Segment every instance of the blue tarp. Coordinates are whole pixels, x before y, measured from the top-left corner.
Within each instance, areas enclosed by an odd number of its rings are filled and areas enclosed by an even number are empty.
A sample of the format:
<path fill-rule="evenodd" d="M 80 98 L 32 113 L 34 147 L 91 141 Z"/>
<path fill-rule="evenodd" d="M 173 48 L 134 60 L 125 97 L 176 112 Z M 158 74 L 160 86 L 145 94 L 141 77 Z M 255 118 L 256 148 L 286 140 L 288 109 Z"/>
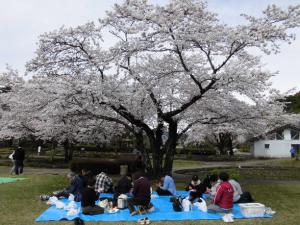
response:
<path fill-rule="evenodd" d="M 85 221 L 136 221 L 147 216 L 151 221 L 160 221 L 167 220 L 171 221 L 190 220 L 218 220 L 222 218 L 222 214 L 216 214 L 206 213 L 201 211 L 194 207 L 192 211 L 188 212 L 175 212 L 172 207 L 172 203 L 170 201 L 170 196 L 159 196 L 155 193 L 154 193 L 151 201 L 155 208 L 155 211 L 153 212 L 141 215 L 130 216 L 128 209 L 120 210 L 116 213 L 112 214 L 107 213 L 96 215 L 91 216 L 80 213 L 76 216 L 67 216 L 67 211 L 62 209 L 58 209 L 54 206 L 52 206 L 36 219 L 37 222 L 48 221 L 73 220 L 78 217 Z M 233 210 L 233 214 L 235 219 L 241 219 L 246 218 L 241 214 L 239 206 L 235 203 Z M 188 195 L 188 192 L 183 191 L 179 191 L 178 194 L 184 197 Z M 101 197 L 112 197 L 112 195 L 108 194 L 101 194 Z M 66 202 L 69 200 L 62 200 Z M 81 204 L 77 202 L 78 206 Z M 272 217 L 270 216 L 264 216 L 267 217 Z"/>

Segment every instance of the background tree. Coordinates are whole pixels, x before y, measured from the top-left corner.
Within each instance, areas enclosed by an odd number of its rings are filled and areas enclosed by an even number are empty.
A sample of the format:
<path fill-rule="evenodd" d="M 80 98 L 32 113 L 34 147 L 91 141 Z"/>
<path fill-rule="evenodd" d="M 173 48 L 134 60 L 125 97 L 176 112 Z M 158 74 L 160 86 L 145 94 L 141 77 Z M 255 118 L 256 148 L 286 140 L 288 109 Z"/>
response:
<path fill-rule="evenodd" d="M 134 130 L 143 131 L 149 140 L 152 153 L 154 174 L 171 171 L 178 138 L 197 124 L 221 123 L 235 118 L 228 118 L 227 112 L 232 100 L 236 98 L 236 93 L 247 97 L 253 101 L 257 110 L 272 97 L 272 91 L 266 96 L 270 89 L 269 79 L 273 74 L 263 69 L 259 59 L 248 52 L 254 48 L 258 49 L 267 54 L 279 52 L 280 42 L 291 42 L 294 37 L 288 30 L 299 26 L 300 16 L 299 5 L 283 10 L 273 5 L 266 9 L 261 18 L 244 15 L 245 23 L 237 26 L 229 26 L 219 22 L 216 14 L 208 11 L 205 2 L 194 0 L 173 0 L 165 6 L 154 6 L 143 0 L 131 0 L 115 6 L 99 24 L 90 23 L 74 28 L 64 28 L 41 35 L 35 58 L 28 63 L 27 70 L 39 75 L 58 78 L 67 77 L 68 82 L 84 91 L 101 116 Z M 105 32 L 112 35 L 113 43 L 102 38 Z M 79 101 L 77 105 L 84 110 L 87 106 Z M 283 111 L 280 106 L 272 114 L 279 114 Z M 236 111 L 237 104 L 233 104 L 230 111 Z M 82 93 L 73 93 L 74 99 Z M 266 116 L 261 113 L 260 118 Z M 164 141 L 163 135 L 167 137 Z"/>
<path fill-rule="evenodd" d="M 286 107 L 287 108 L 285 108 L 287 112 L 292 113 L 300 113 L 300 92 L 297 93 L 293 95 L 290 95 L 285 98 L 285 102 L 287 102 Z"/>

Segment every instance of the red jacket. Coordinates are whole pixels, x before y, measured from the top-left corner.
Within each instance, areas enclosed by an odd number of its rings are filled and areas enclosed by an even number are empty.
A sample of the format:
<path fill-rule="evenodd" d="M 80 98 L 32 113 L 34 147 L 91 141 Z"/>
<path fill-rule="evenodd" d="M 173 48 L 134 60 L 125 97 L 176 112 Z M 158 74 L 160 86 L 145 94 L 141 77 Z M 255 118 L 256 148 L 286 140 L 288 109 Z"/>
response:
<path fill-rule="evenodd" d="M 225 182 L 221 182 L 221 183 L 217 188 L 216 194 L 214 199 L 214 203 L 222 208 L 227 209 L 231 209 L 233 206 L 233 198 L 234 190 L 232 186 L 228 181 L 223 181 Z"/>

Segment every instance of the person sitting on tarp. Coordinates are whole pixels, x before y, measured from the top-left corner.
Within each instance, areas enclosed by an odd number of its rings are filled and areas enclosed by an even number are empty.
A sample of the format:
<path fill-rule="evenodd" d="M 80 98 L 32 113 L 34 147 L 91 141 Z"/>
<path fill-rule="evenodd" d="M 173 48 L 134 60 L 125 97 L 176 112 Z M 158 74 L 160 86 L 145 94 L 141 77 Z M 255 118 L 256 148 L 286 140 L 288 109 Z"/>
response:
<path fill-rule="evenodd" d="M 217 174 L 213 174 L 209 177 L 210 187 L 209 189 L 208 187 L 206 192 L 209 194 L 208 199 L 209 199 L 213 200 L 215 196 L 217 189 L 218 185 L 219 186 L 221 182 L 221 180 L 219 180 L 219 176 Z"/>
<path fill-rule="evenodd" d="M 87 181 L 92 178 L 93 178 L 93 173 L 89 170 L 84 168 L 81 170 L 81 174 L 79 175 L 82 180 L 83 186 L 84 187 L 88 186 L 87 185 Z"/>
<path fill-rule="evenodd" d="M 40 199 L 44 201 L 49 199 L 50 197 L 54 196 L 58 198 L 64 197 L 66 198 L 70 197 L 71 193 L 74 197 L 74 200 L 77 201 L 81 201 L 83 185 L 82 179 L 77 175 L 73 172 L 71 172 L 67 174 L 67 176 L 70 182 L 70 186 L 64 189 L 64 190 L 52 192 L 54 193 L 51 195 L 42 195 L 41 194 Z"/>
<path fill-rule="evenodd" d="M 220 185 L 218 185 L 215 196 L 213 200 L 212 204 L 208 205 L 207 210 L 210 213 L 228 213 L 232 211 L 233 205 L 233 195 L 234 191 L 232 185 L 228 182 L 229 176 L 227 173 L 223 172 L 219 173 L 219 178 L 221 181 Z"/>
<path fill-rule="evenodd" d="M 115 198 L 119 198 L 117 197 L 121 194 L 127 194 L 131 192 L 133 187 L 132 181 L 132 177 L 130 173 L 128 173 L 120 179 L 115 187 Z"/>
<path fill-rule="evenodd" d="M 209 193 L 212 187 L 211 182 L 213 180 L 217 181 L 218 179 L 218 174 L 209 174 L 202 180 L 201 184 L 205 191 L 203 192 L 208 193 Z"/>
<path fill-rule="evenodd" d="M 184 189 L 187 191 L 189 191 L 189 197 L 188 199 L 192 202 L 197 199 L 202 197 L 202 195 L 206 190 L 202 184 L 200 180 L 197 175 L 193 175 L 193 176 L 190 182 L 186 188 Z"/>
<path fill-rule="evenodd" d="M 152 211 L 154 207 L 153 206 L 150 201 L 151 199 L 151 186 L 150 182 L 144 175 L 141 171 L 140 171 L 133 174 L 133 189 L 132 193 L 133 197 L 129 199 L 128 200 L 128 205 L 129 211 L 131 216 L 138 214 L 138 212 L 135 208 L 135 206 L 139 205 L 144 209 L 142 210 Z"/>
<path fill-rule="evenodd" d="M 229 182 L 232 186 L 234 190 L 233 201 L 235 203 L 245 203 L 254 202 L 254 201 L 250 193 L 248 192 L 243 192 L 241 187 L 239 183 L 234 179 L 229 179 Z"/>
<path fill-rule="evenodd" d="M 167 175 L 163 175 L 159 180 L 156 191 L 158 195 L 176 195 L 176 186 L 174 181 L 172 177 L 171 176 L 166 174 Z"/>
<path fill-rule="evenodd" d="M 95 192 L 94 187 L 95 183 L 95 179 L 91 177 L 91 178 L 88 179 L 86 184 L 87 184 L 85 188 L 83 188 L 82 194 L 82 198 L 81 205 L 83 214 L 89 215 L 93 215 L 100 214 L 104 213 L 104 209 L 94 203 L 99 199 L 99 193 Z"/>
<path fill-rule="evenodd" d="M 113 193 L 113 184 L 112 180 L 106 173 L 102 172 L 96 176 L 95 191 L 101 193 Z"/>

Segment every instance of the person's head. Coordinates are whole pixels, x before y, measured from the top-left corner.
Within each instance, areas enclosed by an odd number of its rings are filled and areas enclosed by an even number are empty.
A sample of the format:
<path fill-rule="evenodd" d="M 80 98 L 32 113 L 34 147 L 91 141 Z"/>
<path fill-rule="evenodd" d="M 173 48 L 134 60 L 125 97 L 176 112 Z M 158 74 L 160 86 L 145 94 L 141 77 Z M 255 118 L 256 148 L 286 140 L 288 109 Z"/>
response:
<path fill-rule="evenodd" d="M 83 176 L 88 175 L 92 173 L 90 170 L 83 168 L 81 171 L 81 173 Z"/>
<path fill-rule="evenodd" d="M 192 181 L 197 182 L 199 179 L 200 178 L 196 175 L 193 175 L 192 177 Z"/>
<path fill-rule="evenodd" d="M 196 175 L 193 175 L 192 177 L 191 184 L 194 185 L 198 185 L 202 182 L 198 179 L 200 178 Z"/>
<path fill-rule="evenodd" d="M 142 171 L 139 171 L 135 172 L 132 176 L 133 181 L 134 181 L 138 179 L 143 176 L 144 176 L 144 173 Z"/>
<path fill-rule="evenodd" d="M 76 174 L 74 172 L 70 172 L 67 174 L 67 178 L 71 181 L 75 178 Z"/>
<path fill-rule="evenodd" d="M 211 185 L 213 186 L 217 183 L 218 179 L 218 175 L 217 174 L 213 174 L 209 176 L 209 180 Z"/>
<path fill-rule="evenodd" d="M 127 179 L 132 180 L 132 174 L 131 173 L 127 173 L 126 175 Z"/>
<path fill-rule="evenodd" d="M 229 180 L 229 176 L 228 173 L 224 172 L 220 172 L 219 177 L 220 180 L 223 181 L 228 181 Z"/>

